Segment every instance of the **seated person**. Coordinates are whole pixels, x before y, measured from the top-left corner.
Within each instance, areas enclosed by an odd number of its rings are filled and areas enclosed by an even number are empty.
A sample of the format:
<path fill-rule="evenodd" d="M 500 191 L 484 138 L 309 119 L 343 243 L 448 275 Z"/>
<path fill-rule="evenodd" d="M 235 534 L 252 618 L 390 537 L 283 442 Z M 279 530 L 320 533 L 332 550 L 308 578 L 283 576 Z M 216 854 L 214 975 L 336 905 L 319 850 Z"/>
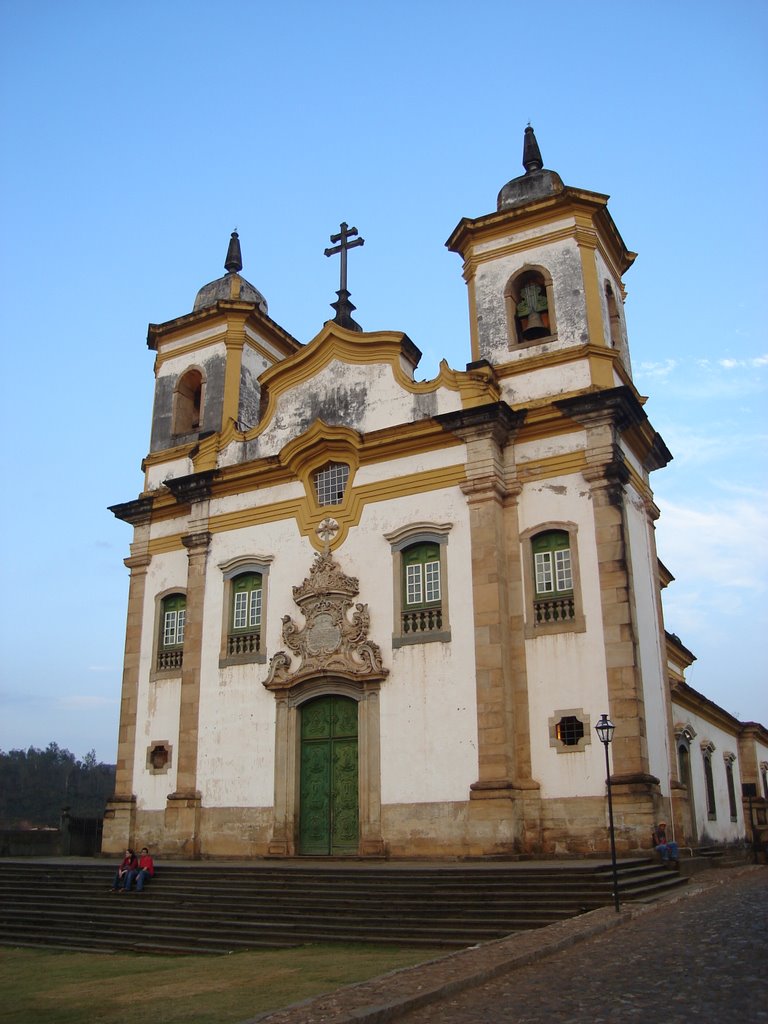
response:
<path fill-rule="evenodd" d="M 150 880 L 154 875 L 154 863 L 147 847 L 141 849 L 136 867 L 130 871 L 125 883 L 125 887 L 126 891 L 130 891 L 134 878 L 136 883 L 135 888 L 135 892 L 142 892 L 146 881 Z"/>
<path fill-rule="evenodd" d="M 125 850 L 125 855 L 115 874 L 111 891 L 123 891 L 129 881 L 129 876 L 138 868 L 138 862 L 133 850 L 129 848 Z"/>
<path fill-rule="evenodd" d="M 666 834 L 666 822 L 659 822 L 652 834 L 652 841 L 656 850 L 660 855 L 662 861 L 665 862 L 671 861 L 676 863 L 679 859 L 678 846 L 676 842 L 668 840 Z"/>

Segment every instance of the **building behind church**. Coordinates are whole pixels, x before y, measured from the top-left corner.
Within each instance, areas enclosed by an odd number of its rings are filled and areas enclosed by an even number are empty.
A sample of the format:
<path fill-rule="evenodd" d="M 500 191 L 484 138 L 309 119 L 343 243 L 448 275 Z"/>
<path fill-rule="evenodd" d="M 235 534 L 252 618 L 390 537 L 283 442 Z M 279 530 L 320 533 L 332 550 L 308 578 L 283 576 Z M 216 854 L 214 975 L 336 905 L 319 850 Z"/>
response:
<path fill-rule="evenodd" d="M 756 723 L 741 723 L 685 683 L 685 671 L 694 659 L 678 637 L 665 631 L 661 593 L 673 578 L 657 557 L 651 475 L 672 459 L 633 383 L 625 319 L 623 276 L 634 262 L 600 194 L 566 185 L 544 166 L 531 128 L 524 141 L 524 173 L 501 188 L 495 212 L 458 223 L 446 245 L 461 257 L 468 290 L 471 361 L 460 371 L 443 362 L 434 380 L 417 381 L 418 347 L 402 332 L 360 330 L 343 276 L 334 319 L 304 345 L 269 317 L 266 299 L 243 277 L 239 238 L 232 234 L 223 276 L 200 289 L 191 312 L 149 329 L 148 346 L 155 354 L 155 401 L 143 492 L 111 510 L 133 528 L 116 790 L 105 820 L 103 852 L 147 844 L 165 857 L 467 857 L 600 855 L 608 851 L 604 750 L 594 728 L 603 713 L 616 725 L 610 752 L 618 852 L 647 850 L 654 821 L 665 819 L 681 845 L 735 844 L 750 834 L 749 812 L 764 829 L 768 794 L 768 730 Z M 338 237 L 343 265 L 355 231 L 342 224 Z"/>

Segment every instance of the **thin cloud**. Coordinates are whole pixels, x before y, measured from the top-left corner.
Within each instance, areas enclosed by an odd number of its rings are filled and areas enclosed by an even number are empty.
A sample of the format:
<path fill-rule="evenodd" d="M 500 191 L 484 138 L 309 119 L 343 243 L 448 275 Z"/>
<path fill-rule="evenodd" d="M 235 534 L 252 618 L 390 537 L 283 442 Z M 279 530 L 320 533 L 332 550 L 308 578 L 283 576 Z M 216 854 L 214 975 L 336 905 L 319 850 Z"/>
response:
<path fill-rule="evenodd" d="M 116 702 L 116 698 L 109 698 L 93 695 L 68 695 L 70 696 L 61 697 L 57 702 L 58 707 L 68 710 L 86 710 L 113 706 Z"/>
<path fill-rule="evenodd" d="M 637 376 L 640 378 L 652 378 L 657 380 L 668 377 L 675 369 L 678 365 L 678 361 L 674 359 L 668 359 L 663 362 L 641 362 L 637 367 Z"/>

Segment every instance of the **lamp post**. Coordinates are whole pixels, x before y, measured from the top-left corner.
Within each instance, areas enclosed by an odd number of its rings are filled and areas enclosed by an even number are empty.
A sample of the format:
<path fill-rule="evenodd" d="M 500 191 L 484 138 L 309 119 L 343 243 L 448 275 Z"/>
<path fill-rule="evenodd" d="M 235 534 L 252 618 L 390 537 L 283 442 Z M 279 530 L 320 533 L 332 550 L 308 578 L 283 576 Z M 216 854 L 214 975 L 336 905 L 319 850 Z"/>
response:
<path fill-rule="evenodd" d="M 616 912 L 620 912 L 618 886 L 618 880 L 612 796 L 609 756 L 609 746 L 612 740 L 615 726 L 609 719 L 607 714 L 603 714 L 595 727 L 596 731 L 605 751 L 606 777 L 609 817 L 609 829 L 610 837 L 614 904 Z"/>

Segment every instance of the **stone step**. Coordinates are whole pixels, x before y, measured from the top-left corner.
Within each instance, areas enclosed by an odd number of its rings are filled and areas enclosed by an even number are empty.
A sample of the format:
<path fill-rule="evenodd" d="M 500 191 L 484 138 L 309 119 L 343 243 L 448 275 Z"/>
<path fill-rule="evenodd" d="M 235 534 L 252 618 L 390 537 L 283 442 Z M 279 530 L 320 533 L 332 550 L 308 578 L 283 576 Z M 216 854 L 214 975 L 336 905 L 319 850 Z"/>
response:
<path fill-rule="evenodd" d="M 115 867 L 101 860 L 87 863 L 5 861 L 0 866 L 0 943 L 176 953 L 208 952 L 295 945 L 311 942 L 366 942 L 459 948 L 548 924 L 612 902 L 612 872 L 603 864 L 515 866 L 357 866 L 161 864 L 157 876 L 142 894 L 108 893 Z M 619 883 L 623 898 L 650 899 L 682 881 L 677 875 L 645 859 L 620 863 Z"/>

